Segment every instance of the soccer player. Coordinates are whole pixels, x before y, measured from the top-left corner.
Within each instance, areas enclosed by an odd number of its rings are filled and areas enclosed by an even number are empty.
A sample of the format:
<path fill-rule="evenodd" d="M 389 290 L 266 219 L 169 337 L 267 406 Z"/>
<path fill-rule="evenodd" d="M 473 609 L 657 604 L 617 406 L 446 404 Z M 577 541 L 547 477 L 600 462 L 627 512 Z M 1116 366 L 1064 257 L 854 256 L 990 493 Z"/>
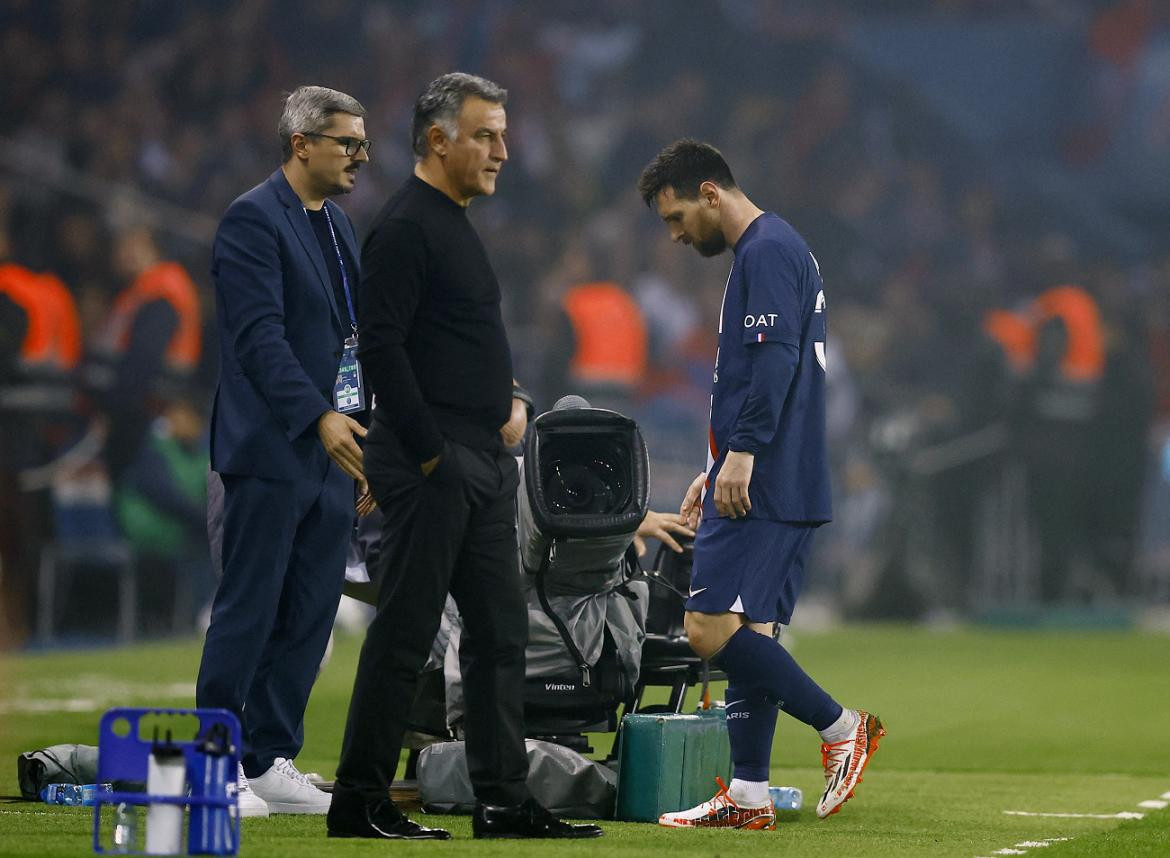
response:
<path fill-rule="evenodd" d="M 815 812 L 821 819 L 837 812 L 850 797 L 885 731 L 877 715 L 842 707 L 801 669 L 772 632 L 790 622 L 815 529 L 832 518 L 825 441 L 825 301 L 818 263 L 799 234 L 783 219 L 754 205 L 736 185 L 726 161 L 714 146 L 684 138 L 663 149 L 639 176 L 638 189 L 648 206 L 655 207 L 675 240 L 694 247 L 702 256 L 715 256 L 732 247 L 734 256 L 723 297 L 712 391 L 707 466 L 688 489 L 679 511 L 697 531 L 690 596 L 686 606 L 686 628 L 692 649 L 727 674 L 726 711 L 734 767 L 732 783 L 696 807 L 662 815 L 659 823 L 668 827 L 774 829 L 776 813 L 768 792 L 769 764 L 778 708 L 819 731 L 826 785 Z"/>

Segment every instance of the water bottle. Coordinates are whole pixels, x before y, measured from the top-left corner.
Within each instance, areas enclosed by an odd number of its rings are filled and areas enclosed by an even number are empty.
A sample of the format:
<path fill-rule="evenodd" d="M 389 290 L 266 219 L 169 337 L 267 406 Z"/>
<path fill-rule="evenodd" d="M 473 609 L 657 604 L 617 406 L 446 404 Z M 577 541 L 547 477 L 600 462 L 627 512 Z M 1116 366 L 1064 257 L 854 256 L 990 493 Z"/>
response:
<path fill-rule="evenodd" d="M 112 792 L 113 788 L 110 783 L 81 785 L 60 783 L 47 785 L 40 793 L 41 800 L 46 803 L 67 806 L 94 806 L 97 792 Z"/>
<path fill-rule="evenodd" d="M 181 749 L 172 744 L 171 732 L 167 730 L 165 743 L 159 744 L 157 737 L 148 758 L 147 783 L 147 793 L 152 796 L 183 796 L 186 791 L 186 773 L 185 756 Z M 150 854 L 167 855 L 179 854 L 181 850 L 184 809 L 182 805 L 152 801 L 148 806 L 145 815 L 145 851 Z"/>
<path fill-rule="evenodd" d="M 79 806 L 82 802 L 82 786 L 77 784 L 49 784 L 40 793 L 41 800 L 45 803 L 50 804 L 74 806 Z"/>
<path fill-rule="evenodd" d="M 120 853 L 130 853 L 138 851 L 137 840 L 137 806 L 126 803 L 119 803 L 116 808 L 114 815 L 113 852 Z"/>
<path fill-rule="evenodd" d="M 802 791 L 798 788 L 782 786 L 773 786 L 769 788 L 769 793 L 776 810 L 801 810 L 803 799 Z"/>

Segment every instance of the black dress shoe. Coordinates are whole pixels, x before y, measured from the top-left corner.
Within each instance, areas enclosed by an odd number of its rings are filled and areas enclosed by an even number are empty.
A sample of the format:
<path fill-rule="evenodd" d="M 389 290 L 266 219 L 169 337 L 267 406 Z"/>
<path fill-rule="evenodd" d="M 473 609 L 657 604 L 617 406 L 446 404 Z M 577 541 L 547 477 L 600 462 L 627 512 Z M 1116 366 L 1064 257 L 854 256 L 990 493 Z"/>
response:
<path fill-rule="evenodd" d="M 523 804 L 510 806 L 498 806 L 478 803 L 474 811 L 472 828 L 474 838 L 554 838 L 567 839 L 600 837 L 604 832 L 599 826 L 590 824 L 569 824 L 560 820 L 530 797 Z"/>
<path fill-rule="evenodd" d="M 450 833 L 443 829 L 423 827 L 412 821 L 389 799 L 368 802 L 358 798 L 348 798 L 335 793 L 327 817 L 328 836 L 340 838 L 369 838 L 399 840 L 447 840 L 451 838 Z"/>

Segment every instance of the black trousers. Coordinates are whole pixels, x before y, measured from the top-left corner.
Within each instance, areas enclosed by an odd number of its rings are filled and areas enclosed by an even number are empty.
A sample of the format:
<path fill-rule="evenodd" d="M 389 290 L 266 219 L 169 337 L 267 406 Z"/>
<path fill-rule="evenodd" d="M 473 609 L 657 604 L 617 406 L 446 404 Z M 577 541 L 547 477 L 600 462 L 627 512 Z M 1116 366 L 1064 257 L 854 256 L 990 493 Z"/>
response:
<path fill-rule="evenodd" d="M 362 646 L 334 791 L 372 799 L 385 798 L 398 763 L 417 680 L 438 629 L 448 591 L 454 597 L 463 621 L 460 654 L 466 709 L 466 752 L 471 782 L 478 800 L 491 804 L 518 804 L 528 797 L 522 696 L 527 638 L 527 610 L 520 588 L 514 502 L 519 479 L 515 460 L 504 451 L 478 451 L 447 441 L 437 468 L 427 477 L 404 453 L 392 431 L 375 421 L 365 441 L 364 458 L 367 479 L 384 516 L 378 574 L 380 581 L 377 611 Z"/>

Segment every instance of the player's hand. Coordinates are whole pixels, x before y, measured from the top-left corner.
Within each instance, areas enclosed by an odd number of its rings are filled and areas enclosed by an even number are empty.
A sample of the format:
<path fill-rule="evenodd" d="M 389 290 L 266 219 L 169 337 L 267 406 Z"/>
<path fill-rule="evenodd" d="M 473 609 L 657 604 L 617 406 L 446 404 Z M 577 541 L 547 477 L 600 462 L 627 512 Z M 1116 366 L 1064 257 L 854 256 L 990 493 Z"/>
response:
<path fill-rule="evenodd" d="M 363 517 L 367 515 L 378 506 L 371 493 L 366 479 L 363 477 L 358 480 L 358 497 L 355 504 L 355 508 L 359 517 Z"/>
<path fill-rule="evenodd" d="M 751 507 L 748 490 L 754 465 L 754 455 L 746 452 L 729 451 L 721 468 L 714 487 L 714 501 L 717 512 L 722 516 L 727 516 L 733 519 L 746 516 Z"/>
<path fill-rule="evenodd" d="M 363 475 L 363 453 L 353 436 L 365 438 L 367 430 L 353 419 L 336 411 L 331 410 L 323 413 L 317 422 L 318 435 L 326 452 L 344 472 L 355 479 L 360 479 Z"/>
<path fill-rule="evenodd" d="M 688 489 L 680 506 L 680 516 L 688 527 L 693 530 L 698 528 L 701 517 L 701 508 L 700 501 L 702 490 L 706 480 L 706 473 L 699 473 Z"/>
<path fill-rule="evenodd" d="M 682 547 L 674 537 L 676 535 L 686 538 L 693 538 L 695 534 L 693 529 L 687 526 L 686 519 L 680 514 L 664 513 L 649 510 L 637 529 L 634 541 L 639 558 L 646 553 L 645 538 L 656 538 L 676 553 L 682 553 Z"/>
<path fill-rule="evenodd" d="M 525 402 L 513 397 L 510 420 L 501 427 L 499 431 L 505 447 L 512 448 L 522 440 L 527 426 L 527 407 Z"/>

